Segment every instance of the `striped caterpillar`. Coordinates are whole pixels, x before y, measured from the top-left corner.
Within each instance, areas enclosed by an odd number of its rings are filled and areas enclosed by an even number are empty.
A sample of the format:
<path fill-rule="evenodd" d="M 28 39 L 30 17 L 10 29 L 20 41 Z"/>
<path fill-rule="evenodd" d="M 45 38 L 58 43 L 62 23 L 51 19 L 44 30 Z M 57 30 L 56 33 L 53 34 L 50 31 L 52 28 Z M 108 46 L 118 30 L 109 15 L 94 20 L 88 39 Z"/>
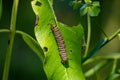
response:
<path fill-rule="evenodd" d="M 63 65 L 64 64 L 68 61 L 68 57 L 67 57 L 65 44 L 64 39 L 62 36 L 61 32 L 60 31 L 56 25 L 51 25 L 51 28 L 54 34 L 55 38 L 57 42 L 58 47 L 62 61 Z"/>

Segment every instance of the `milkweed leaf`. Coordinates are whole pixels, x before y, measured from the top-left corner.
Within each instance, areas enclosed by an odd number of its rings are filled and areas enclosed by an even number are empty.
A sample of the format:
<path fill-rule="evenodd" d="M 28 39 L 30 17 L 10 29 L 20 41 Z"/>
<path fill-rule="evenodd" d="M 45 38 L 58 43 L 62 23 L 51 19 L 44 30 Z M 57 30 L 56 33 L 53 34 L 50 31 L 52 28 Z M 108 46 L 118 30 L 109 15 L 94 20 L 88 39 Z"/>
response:
<path fill-rule="evenodd" d="M 71 27 L 61 23 L 57 21 L 56 17 L 54 13 L 54 11 L 52 7 L 52 3 L 48 0 L 36 0 L 32 1 L 32 6 L 34 11 L 37 16 L 36 20 L 35 31 L 36 38 L 38 42 L 44 51 L 45 59 L 44 65 L 44 69 L 46 73 L 48 80 L 85 80 L 85 79 L 82 72 L 81 65 L 81 49 L 82 45 L 83 29 L 81 25 Z M 54 35 L 52 30 L 51 29 L 51 25 L 56 25 L 59 29 L 60 30 L 65 42 L 66 51 L 68 56 L 68 62 L 64 64 L 62 64 L 60 55 L 56 39 Z M 41 3 L 41 6 L 37 6 L 36 3 L 37 2 Z"/>

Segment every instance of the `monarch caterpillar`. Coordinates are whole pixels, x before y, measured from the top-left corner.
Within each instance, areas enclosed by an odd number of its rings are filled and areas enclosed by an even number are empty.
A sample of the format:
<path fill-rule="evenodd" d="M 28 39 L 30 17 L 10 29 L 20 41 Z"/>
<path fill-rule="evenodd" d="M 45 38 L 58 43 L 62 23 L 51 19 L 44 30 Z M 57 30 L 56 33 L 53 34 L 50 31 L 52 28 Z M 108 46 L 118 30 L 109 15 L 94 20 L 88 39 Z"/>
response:
<path fill-rule="evenodd" d="M 64 40 L 64 38 L 63 38 L 61 33 L 59 29 L 56 25 L 51 25 L 51 28 L 54 34 L 55 38 L 57 42 L 58 47 L 62 61 L 63 65 L 64 64 L 68 61 L 68 58 L 66 52 L 66 48 Z"/>

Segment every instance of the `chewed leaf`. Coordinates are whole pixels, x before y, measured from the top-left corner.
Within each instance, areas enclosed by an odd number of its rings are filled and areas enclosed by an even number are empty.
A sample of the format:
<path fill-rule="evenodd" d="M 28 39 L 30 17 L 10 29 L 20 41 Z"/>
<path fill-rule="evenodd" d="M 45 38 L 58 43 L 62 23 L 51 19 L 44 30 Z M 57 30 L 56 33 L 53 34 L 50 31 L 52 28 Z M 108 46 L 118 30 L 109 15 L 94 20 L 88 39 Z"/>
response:
<path fill-rule="evenodd" d="M 83 75 L 82 70 L 80 64 L 81 66 L 81 50 L 83 34 L 83 29 L 81 25 L 71 27 L 58 22 L 57 21 L 53 10 L 51 1 L 47 0 L 35 0 L 33 1 L 32 2 L 32 6 L 34 11 L 37 16 L 36 18 L 35 31 L 35 35 L 38 42 L 42 48 L 44 52 L 45 57 L 44 68 L 44 69 L 49 80 L 85 80 L 85 79 Z M 53 24 L 54 25 L 58 28 L 59 32 L 58 33 L 55 29 L 55 33 L 51 28 Z M 66 53 L 68 60 L 67 58 L 67 62 L 64 62 L 65 55 L 64 57 L 65 52 Z M 39 1 L 41 4 L 40 6 L 36 5 Z M 63 39 L 65 41 L 60 41 Z M 61 48 L 61 52 L 60 50 Z M 57 36 L 59 37 L 56 37 Z"/>

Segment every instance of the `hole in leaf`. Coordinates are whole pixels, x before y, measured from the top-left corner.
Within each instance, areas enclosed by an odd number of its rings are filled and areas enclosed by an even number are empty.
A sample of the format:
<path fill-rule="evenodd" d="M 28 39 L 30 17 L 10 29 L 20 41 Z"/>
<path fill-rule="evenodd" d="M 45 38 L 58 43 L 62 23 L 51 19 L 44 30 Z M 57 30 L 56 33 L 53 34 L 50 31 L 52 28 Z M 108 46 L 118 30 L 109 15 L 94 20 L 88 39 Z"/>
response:
<path fill-rule="evenodd" d="M 48 51 L 48 48 L 47 47 L 43 47 L 43 51 L 46 52 Z"/>
<path fill-rule="evenodd" d="M 72 50 L 69 51 L 72 52 Z"/>
<path fill-rule="evenodd" d="M 73 50 L 70 49 L 70 54 L 72 54 Z"/>
<path fill-rule="evenodd" d="M 42 3 L 38 1 L 37 1 L 35 5 L 38 6 L 42 6 Z"/>

